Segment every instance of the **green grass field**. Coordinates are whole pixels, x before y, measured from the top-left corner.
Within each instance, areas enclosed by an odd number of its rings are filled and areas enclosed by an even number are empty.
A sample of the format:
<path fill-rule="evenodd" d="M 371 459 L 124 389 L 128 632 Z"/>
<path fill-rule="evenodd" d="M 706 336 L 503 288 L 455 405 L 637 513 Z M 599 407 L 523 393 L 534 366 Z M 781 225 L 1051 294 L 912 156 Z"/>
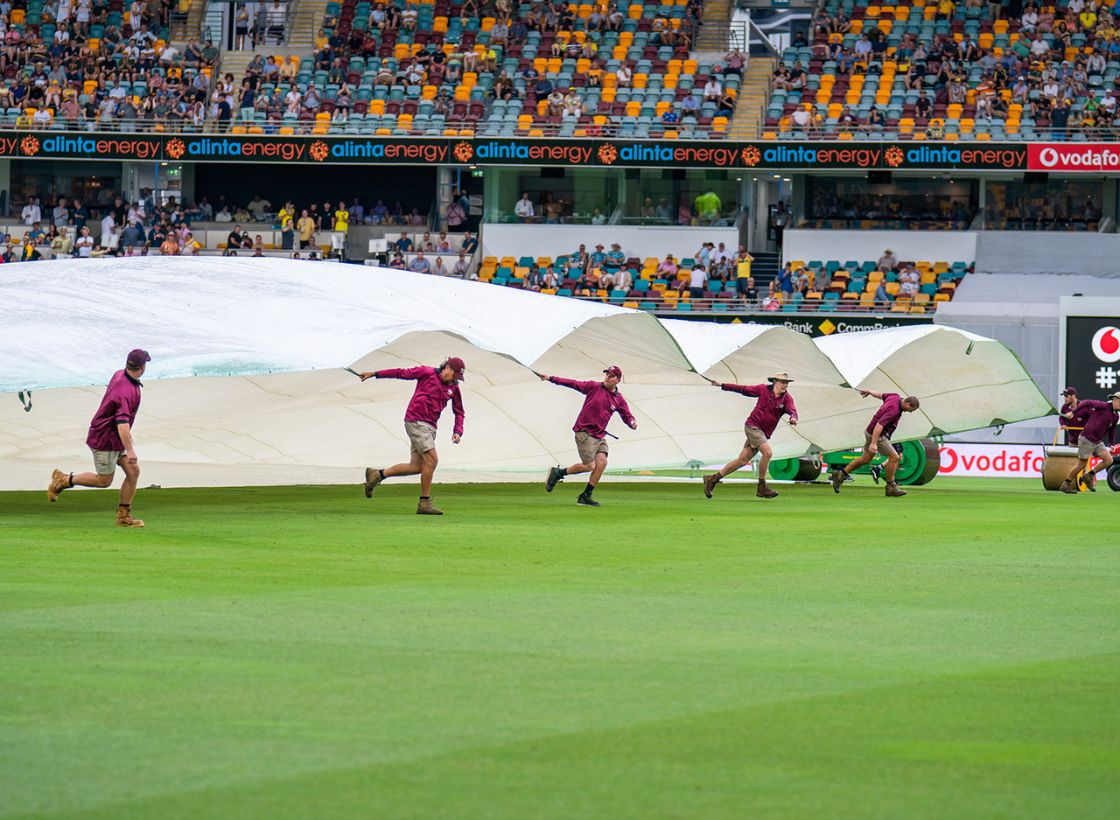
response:
<path fill-rule="evenodd" d="M 753 498 L 753 484 L 723 486 L 706 502 L 696 484 L 602 484 L 599 510 L 577 508 L 573 480 L 551 494 L 529 485 L 437 487 L 444 518 L 417 518 L 414 486 L 387 484 L 368 502 L 357 487 L 141 491 L 135 509 L 148 528 L 131 532 L 112 527 L 115 493 L 74 491 L 49 506 L 43 493 L 0 493 L 0 815 L 116 818 L 435 817 L 554 818 L 808 817 L 1115 818 L 1120 801 L 1120 550 L 1114 530 L 1119 498 L 1108 490 L 1076 498 L 1043 492 L 1037 481 L 940 480 L 901 499 L 887 499 L 864 478 L 837 497 L 826 486 L 786 487 L 774 502 Z"/>

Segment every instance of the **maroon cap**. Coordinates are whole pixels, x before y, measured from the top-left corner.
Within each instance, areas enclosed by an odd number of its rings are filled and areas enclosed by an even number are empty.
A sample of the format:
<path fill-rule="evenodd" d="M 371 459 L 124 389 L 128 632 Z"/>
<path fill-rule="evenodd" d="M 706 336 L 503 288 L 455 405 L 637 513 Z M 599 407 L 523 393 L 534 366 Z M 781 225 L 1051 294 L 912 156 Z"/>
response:
<path fill-rule="evenodd" d="M 1077 391 L 1074 387 L 1070 386 L 1062 391 L 1061 395 L 1065 396 L 1068 395 L 1077 395 Z"/>
<path fill-rule="evenodd" d="M 128 355 L 126 362 L 128 366 L 133 369 L 139 368 L 143 364 L 151 361 L 151 358 L 147 351 L 138 348 L 132 350 Z"/>
<path fill-rule="evenodd" d="M 623 376 L 622 370 L 616 365 L 613 365 L 602 371 L 606 374 L 614 376 L 621 380 Z"/>
<path fill-rule="evenodd" d="M 461 381 L 465 381 L 464 370 L 465 372 L 465 364 L 462 358 L 456 357 L 451 357 L 447 360 L 446 365 L 452 368 L 457 379 Z"/>

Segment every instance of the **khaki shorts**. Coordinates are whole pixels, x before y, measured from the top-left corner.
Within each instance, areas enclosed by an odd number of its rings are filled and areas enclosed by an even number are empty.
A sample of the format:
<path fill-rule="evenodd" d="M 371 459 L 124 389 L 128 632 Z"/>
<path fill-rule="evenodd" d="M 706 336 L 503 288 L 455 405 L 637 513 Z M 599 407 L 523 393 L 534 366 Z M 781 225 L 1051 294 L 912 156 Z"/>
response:
<path fill-rule="evenodd" d="M 744 430 L 746 438 L 744 448 L 749 448 L 758 453 L 762 445 L 766 443 L 768 439 L 764 432 L 760 429 L 749 425 L 745 425 Z"/>
<path fill-rule="evenodd" d="M 892 444 L 887 437 L 880 435 L 877 446 L 878 454 L 888 458 L 897 454 Z M 864 449 L 867 450 L 870 446 L 872 438 L 872 434 L 865 432 L 865 445 Z"/>
<path fill-rule="evenodd" d="M 596 438 L 585 432 L 580 431 L 575 434 L 575 440 L 578 454 L 582 464 L 592 464 L 595 458 L 598 453 L 608 454 L 609 448 L 605 440 L 601 438 Z"/>
<path fill-rule="evenodd" d="M 99 475 L 114 475 L 116 467 L 125 454 L 123 451 L 108 451 L 94 450 L 91 448 L 95 468 L 95 472 Z"/>
<path fill-rule="evenodd" d="M 411 452 L 422 454 L 431 450 L 435 449 L 436 428 L 426 422 L 414 421 L 405 421 L 405 428 L 411 447 Z"/>
<path fill-rule="evenodd" d="M 1108 447 L 1102 442 L 1092 442 L 1081 436 L 1078 443 L 1078 459 L 1087 461 L 1093 456 L 1103 459 L 1108 452 Z"/>

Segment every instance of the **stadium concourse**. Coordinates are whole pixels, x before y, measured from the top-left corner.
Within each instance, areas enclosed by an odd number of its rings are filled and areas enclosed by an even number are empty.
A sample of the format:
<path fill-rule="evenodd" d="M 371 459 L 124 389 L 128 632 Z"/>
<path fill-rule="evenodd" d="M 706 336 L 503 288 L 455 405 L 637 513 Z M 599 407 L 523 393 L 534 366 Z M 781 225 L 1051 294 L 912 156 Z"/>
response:
<path fill-rule="evenodd" d="M 921 395 L 922 411 L 908 415 L 898 431 L 901 440 L 1041 417 L 1054 411 L 1012 352 L 996 341 L 942 327 L 903 328 L 819 341 L 781 327 L 701 324 L 657 319 L 637 311 L 385 269 L 329 265 L 309 279 L 307 264 L 294 261 L 165 257 L 52 262 L 11 268 L 0 289 L 9 312 L 0 335 L 0 392 L 11 394 L 0 412 L 4 489 L 38 487 L 54 462 L 81 458 L 85 427 L 106 375 L 119 368 L 121 340 L 144 345 L 152 356 L 137 437 L 145 457 L 145 480 L 162 485 L 354 482 L 361 466 L 391 457 L 400 448 L 401 387 L 390 383 L 359 384 L 342 366 L 365 370 L 433 363 L 455 354 L 467 360 L 466 433 L 462 445 L 445 451 L 440 475 L 538 473 L 569 450 L 572 408 L 538 380 L 533 370 L 591 379 L 612 363 L 626 373 L 622 388 L 641 424 L 639 433 L 626 432 L 612 450 L 612 467 L 678 467 L 719 459 L 738 449 L 746 409 L 741 399 L 711 389 L 706 378 L 758 384 L 777 369 L 793 373 L 801 420 L 796 430 L 784 428 L 774 437 L 775 456 L 786 458 L 859 446 L 871 406 L 853 387 Z M 108 276 L 145 309 L 123 316 L 102 284 Z M 84 340 L 80 347 L 47 344 L 55 327 Z M 30 389 L 35 399 L 27 413 L 13 395 Z"/>

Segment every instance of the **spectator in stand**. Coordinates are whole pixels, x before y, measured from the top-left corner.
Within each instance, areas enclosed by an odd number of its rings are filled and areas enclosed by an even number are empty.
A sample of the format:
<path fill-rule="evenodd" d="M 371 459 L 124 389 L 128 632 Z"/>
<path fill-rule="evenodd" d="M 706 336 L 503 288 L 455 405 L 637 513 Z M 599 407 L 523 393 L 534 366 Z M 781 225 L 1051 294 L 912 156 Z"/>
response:
<path fill-rule="evenodd" d="M 466 253 L 460 251 L 456 262 L 451 271 L 451 275 L 463 278 L 468 278 L 470 263 Z M 477 274 L 469 278 L 477 279 Z"/>
<path fill-rule="evenodd" d="M 515 214 L 520 222 L 525 223 L 533 221 L 535 215 L 533 203 L 529 198 L 528 192 L 523 192 L 522 196 L 515 205 Z"/>
<path fill-rule="evenodd" d="M 709 278 L 708 273 L 703 264 L 697 262 L 689 274 L 689 282 L 688 282 L 690 298 L 694 301 L 704 298 L 705 288 L 707 282 Z"/>
<path fill-rule="evenodd" d="M 810 283 L 809 276 L 803 267 L 798 267 L 794 273 L 793 282 L 794 292 L 803 294 L 808 290 Z"/>
<path fill-rule="evenodd" d="M 791 262 L 786 262 L 783 268 L 778 275 L 777 282 L 778 289 L 784 302 L 790 301 L 794 290 L 794 274 Z"/>
<path fill-rule="evenodd" d="M 891 302 L 892 298 L 885 287 L 886 283 L 885 279 L 881 279 L 874 294 L 874 301 L 879 304 L 887 304 Z"/>
<path fill-rule="evenodd" d="M 695 203 L 696 212 L 702 224 L 712 224 L 720 218 L 722 203 L 720 198 L 710 187 L 707 191 L 696 198 Z"/>
<path fill-rule="evenodd" d="M 431 274 L 439 276 L 446 276 L 450 275 L 450 272 L 443 262 L 442 256 L 437 256 L 431 270 Z"/>
<path fill-rule="evenodd" d="M 427 274 L 431 273 L 432 269 L 430 261 L 424 255 L 423 251 L 418 251 L 416 255 L 408 265 L 408 270 L 418 273 Z"/>
<path fill-rule="evenodd" d="M 718 102 L 722 96 L 723 90 L 722 84 L 713 73 L 709 78 L 705 84 L 703 90 L 703 99 L 707 102 Z"/>
<path fill-rule="evenodd" d="M 21 218 L 24 225 L 30 226 L 37 222 L 41 221 L 41 209 L 35 196 L 29 196 L 27 203 L 22 210 L 21 214 Z"/>
<path fill-rule="evenodd" d="M 311 218 L 308 209 L 303 209 L 299 220 L 296 225 L 299 236 L 301 250 L 310 248 L 314 246 L 315 221 Z"/>
<path fill-rule="evenodd" d="M 399 250 L 394 252 L 392 259 L 389 263 L 388 267 L 393 269 L 406 270 L 408 266 Z"/>
<path fill-rule="evenodd" d="M 71 255 L 74 244 L 73 237 L 69 235 L 67 227 L 63 226 L 58 229 L 58 233 L 52 240 L 51 244 L 52 256 L 56 258 L 66 257 Z"/>
<path fill-rule="evenodd" d="M 822 267 L 817 269 L 814 275 L 813 286 L 813 292 L 823 293 L 829 289 L 831 282 L 831 276 L 826 268 Z"/>
<path fill-rule="evenodd" d="M 394 243 L 397 251 L 400 253 L 407 253 L 413 250 L 414 244 L 407 233 L 402 232 L 398 240 Z"/>
<path fill-rule="evenodd" d="M 877 268 L 882 271 L 896 271 L 899 265 L 899 261 L 890 248 L 886 248 L 882 255 L 877 261 Z"/>
<path fill-rule="evenodd" d="M 90 233 L 89 227 L 83 225 L 79 230 L 79 234 L 74 244 L 74 252 L 77 257 L 82 258 L 89 258 L 92 254 L 95 244 L 94 240 Z"/>
<path fill-rule="evenodd" d="M 473 254 L 478 246 L 478 240 L 470 231 L 466 231 L 462 242 L 461 249 L 468 254 Z"/>
<path fill-rule="evenodd" d="M 678 273 L 679 267 L 672 253 L 666 255 L 664 259 L 659 264 L 657 268 L 657 273 L 659 278 L 674 279 Z"/>
<path fill-rule="evenodd" d="M 611 243 L 611 250 L 607 252 L 604 264 L 604 268 L 612 270 L 617 270 L 625 264 L 625 256 L 619 243 Z"/>
<path fill-rule="evenodd" d="M 920 286 L 920 274 L 916 268 L 908 266 L 904 266 L 899 276 L 899 294 L 908 297 L 912 298 L 919 292 Z"/>
<path fill-rule="evenodd" d="M 347 209 L 344 202 L 340 200 L 334 214 L 334 231 L 343 233 L 344 235 L 348 232 L 350 217 L 350 213 Z"/>

